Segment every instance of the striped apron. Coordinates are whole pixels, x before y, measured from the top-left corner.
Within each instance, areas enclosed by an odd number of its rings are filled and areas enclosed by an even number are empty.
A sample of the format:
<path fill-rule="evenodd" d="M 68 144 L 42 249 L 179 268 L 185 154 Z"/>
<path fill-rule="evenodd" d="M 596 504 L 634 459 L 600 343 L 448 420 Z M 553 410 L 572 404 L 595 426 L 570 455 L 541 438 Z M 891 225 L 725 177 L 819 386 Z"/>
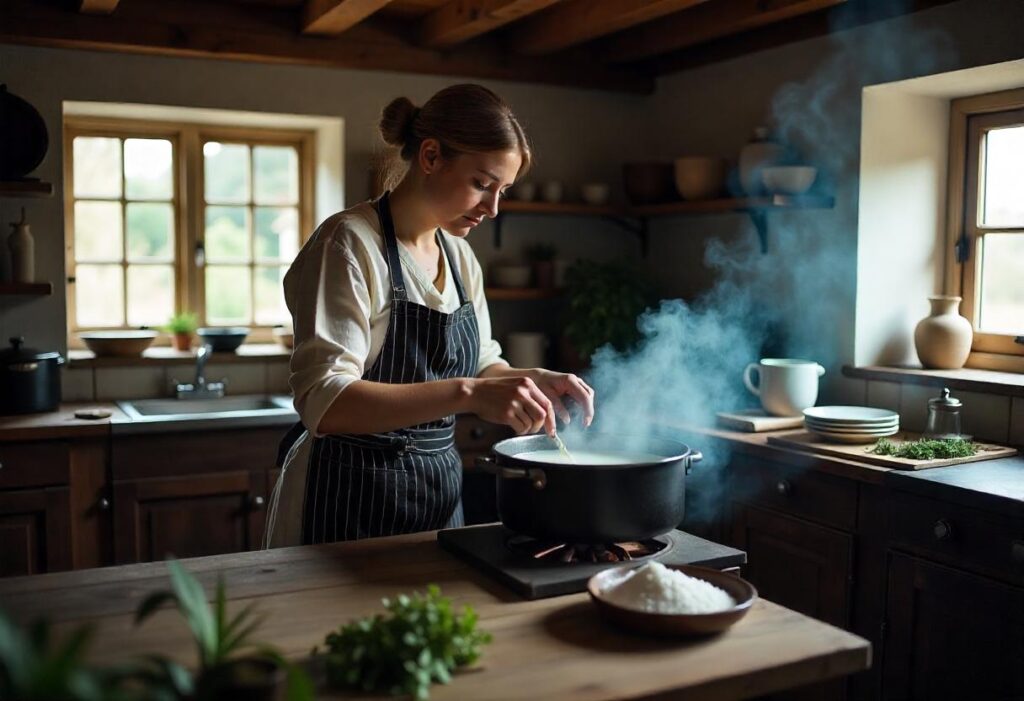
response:
<path fill-rule="evenodd" d="M 461 459 L 454 443 L 454 415 L 387 433 L 355 435 L 330 435 L 313 439 L 306 476 L 302 521 L 302 544 L 312 544 L 415 532 L 463 525 L 461 498 L 462 476 Z M 476 375 L 479 355 L 479 335 L 475 313 L 440 231 L 436 237 L 451 270 L 460 305 L 451 315 L 408 300 L 387 192 L 377 202 L 392 290 L 390 317 L 386 337 L 376 362 L 361 376 L 364 380 L 389 383 L 415 383 Z"/>

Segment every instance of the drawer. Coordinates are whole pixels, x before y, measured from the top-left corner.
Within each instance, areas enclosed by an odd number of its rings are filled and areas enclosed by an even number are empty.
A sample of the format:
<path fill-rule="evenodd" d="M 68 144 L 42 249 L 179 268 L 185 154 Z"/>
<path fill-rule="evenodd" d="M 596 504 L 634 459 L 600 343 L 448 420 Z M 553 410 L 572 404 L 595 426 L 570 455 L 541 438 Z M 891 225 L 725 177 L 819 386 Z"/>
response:
<path fill-rule="evenodd" d="M 0 443 L 0 489 L 69 484 L 70 474 L 70 453 L 68 444 L 60 441 L 47 441 L 49 442 Z"/>
<path fill-rule="evenodd" d="M 279 443 L 288 431 L 287 427 L 276 428 L 246 429 L 122 436 L 113 437 L 111 444 L 111 464 L 113 477 L 118 480 L 156 478 L 216 472 L 246 471 L 268 469 L 275 465 Z"/>
<path fill-rule="evenodd" d="M 856 530 L 858 488 L 856 482 L 831 475 L 804 469 L 791 468 L 780 464 L 740 458 L 732 463 L 732 497 L 849 531 Z M 694 471 L 700 467 L 699 462 Z"/>
<path fill-rule="evenodd" d="M 491 423 L 470 415 L 462 415 L 457 417 L 455 428 L 455 442 L 459 450 L 465 454 L 488 453 L 495 443 L 515 435 L 509 427 Z"/>
<path fill-rule="evenodd" d="M 889 498 L 889 516 L 890 544 L 943 560 L 951 561 L 962 567 L 970 567 L 1024 581 L 1024 520 L 1004 519 L 968 507 L 896 491 Z"/>

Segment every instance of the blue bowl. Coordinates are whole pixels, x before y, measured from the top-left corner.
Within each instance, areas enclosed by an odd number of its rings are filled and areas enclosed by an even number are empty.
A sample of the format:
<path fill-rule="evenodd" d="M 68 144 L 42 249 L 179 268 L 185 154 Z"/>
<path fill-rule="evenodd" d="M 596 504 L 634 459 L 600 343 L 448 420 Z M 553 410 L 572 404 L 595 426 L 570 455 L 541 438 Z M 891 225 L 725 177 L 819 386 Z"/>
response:
<path fill-rule="evenodd" d="M 209 344 L 214 352 L 234 352 L 242 343 L 249 333 L 250 329 L 246 327 L 206 327 L 197 329 L 197 334 L 205 344 Z"/>

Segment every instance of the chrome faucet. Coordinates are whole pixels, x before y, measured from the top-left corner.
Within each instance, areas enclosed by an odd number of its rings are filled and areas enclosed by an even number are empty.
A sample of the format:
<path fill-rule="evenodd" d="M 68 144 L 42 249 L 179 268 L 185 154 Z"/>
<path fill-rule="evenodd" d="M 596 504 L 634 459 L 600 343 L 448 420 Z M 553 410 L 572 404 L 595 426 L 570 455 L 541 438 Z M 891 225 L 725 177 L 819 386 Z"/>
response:
<path fill-rule="evenodd" d="M 205 375 L 205 366 L 213 347 L 210 344 L 204 344 L 197 349 L 196 356 L 196 375 L 193 383 L 176 383 L 176 395 L 177 399 L 190 398 L 218 398 L 223 397 L 225 392 L 226 380 L 207 382 Z"/>

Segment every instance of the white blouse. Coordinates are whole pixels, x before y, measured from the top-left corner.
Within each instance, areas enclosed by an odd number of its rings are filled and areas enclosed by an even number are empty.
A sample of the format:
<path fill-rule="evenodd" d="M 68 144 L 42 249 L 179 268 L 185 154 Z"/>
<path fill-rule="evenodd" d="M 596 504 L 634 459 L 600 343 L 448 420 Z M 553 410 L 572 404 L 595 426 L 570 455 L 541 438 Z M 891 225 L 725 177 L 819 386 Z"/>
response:
<path fill-rule="evenodd" d="M 294 345 L 290 365 L 290 381 L 295 408 L 308 431 L 313 435 L 327 409 L 348 385 L 359 379 L 378 357 L 386 336 L 391 304 L 391 282 L 386 260 L 380 222 L 372 203 L 364 202 L 326 218 L 303 247 L 284 278 L 284 296 L 294 324 Z M 480 334 L 480 354 L 477 373 L 502 360 L 500 346 L 492 337 L 481 267 L 467 241 L 443 232 L 444 240 L 474 307 Z M 399 253 L 409 301 L 446 313 L 453 313 L 460 304 L 447 257 L 442 257 L 445 277 L 444 292 L 440 293 L 406 248 L 399 242 Z"/>

